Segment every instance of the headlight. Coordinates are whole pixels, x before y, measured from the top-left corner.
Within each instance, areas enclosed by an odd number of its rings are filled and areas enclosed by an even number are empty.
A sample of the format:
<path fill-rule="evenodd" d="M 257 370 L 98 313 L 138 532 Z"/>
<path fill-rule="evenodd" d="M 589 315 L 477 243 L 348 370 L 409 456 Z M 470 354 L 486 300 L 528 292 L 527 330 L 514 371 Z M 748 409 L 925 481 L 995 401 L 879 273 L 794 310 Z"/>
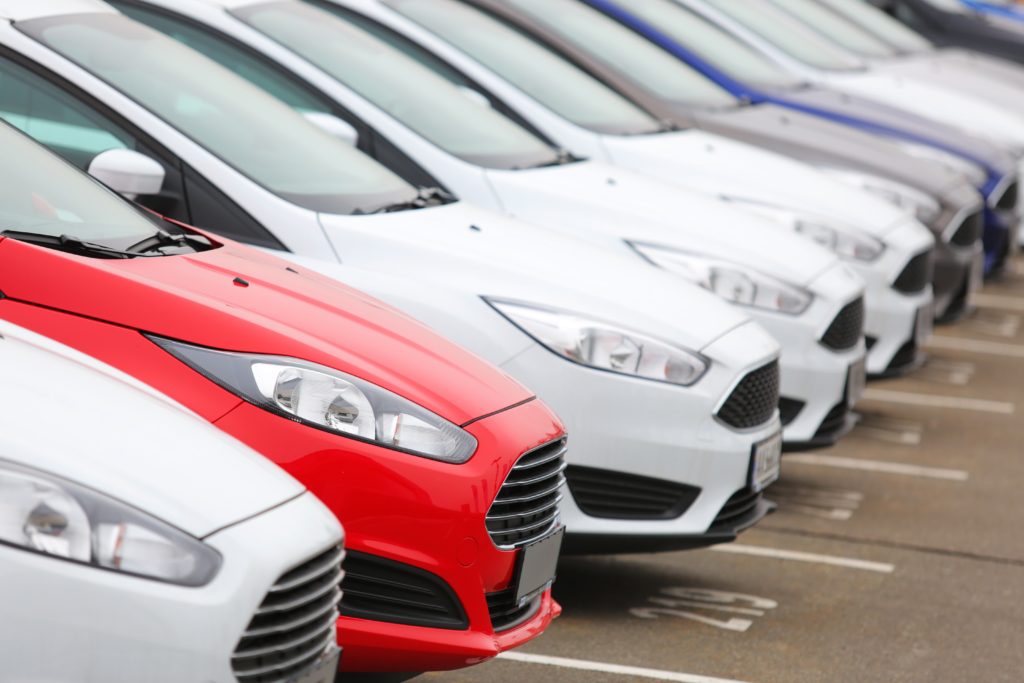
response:
<path fill-rule="evenodd" d="M 161 521 L 98 492 L 48 474 L 0 461 L 0 542 L 54 557 L 97 567 L 186 586 L 201 586 L 209 582 L 217 572 L 221 563 L 220 555 L 204 543 Z"/>
<path fill-rule="evenodd" d="M 490 305 L 536 341 L 551 351 L 569 360 L 590 367 L 622 374 L 686 386 L 692 385 L 702 377 L 709 367 L 709 362 L 698 354 L 625 328 L 569 312 L 517 302 L 485 299 Z"/>
<path fill-rule="evenodd" d="M 823 224 L 807 221 L 799 221 L 796 226 L 797 231 L 844 258 L 870 262 L 876 260 L 884 250 L 883 242 L 864 234 L 852 234 Z"/>
<path fill-rule="evenodd" d="M 298 359 L 279 356 L 226 352 L 195 346 L 152 336 L 152 341 L 212 380 L 254 405 L 301 423 L 347 437 L 415 455 L 455 464 L 466 462 L 477 449 L 476 439 L 458 426 L 400 396 L 364 380 L 330 368 Z"/>
<path fill-rule="evenodd" d="M 798 315 L 807 309 L 813 298 L 809 292 L 748 268 L 730 262 L 689 253 L 665 246 L 627 242 L 637 252 L 652 263 L 712 291 L 727 301 L 760 309 Z"/>
<path fill-rule="evenodd" d="M 905 210 L 914 214 L 919 221 L 928 224 L 937 219 L 942 211 L 940 203 L 929 195 L 916 189 L 895 181 L 869 174 L 830 168 L 819 169 L 844 183 L 857 187 Z"/>

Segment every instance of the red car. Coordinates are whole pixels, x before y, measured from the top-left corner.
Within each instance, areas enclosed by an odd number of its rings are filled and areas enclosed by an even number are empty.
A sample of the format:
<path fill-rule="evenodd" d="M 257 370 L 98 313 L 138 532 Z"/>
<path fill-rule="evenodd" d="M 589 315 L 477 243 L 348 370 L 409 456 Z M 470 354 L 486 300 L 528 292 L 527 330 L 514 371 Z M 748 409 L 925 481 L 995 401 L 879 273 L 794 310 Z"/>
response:
<path fill-rule="evenodd" d="M 0 124 L 0 175 L 0 317 L 75 347 L 152 385 L 265 455 L 299 479 L 339 516 L 347 529 L 349 549 L 339 625 L 343 670 L 414 672 L 455 668 L 477 663 L 539 635 L 561 611 L 549 593 L 562 530 L 557 511 L 565 445 L 564 429 L 549 409 L 509 376 L 393 309 L 369 297 L 261 252 L 149 215 L 127 203 L 11 128 Z M 266 668 L 311 655 L 292 641 L 278 643 L 268 634 Z M 279 618 L 281 629 L 317 617 L 295 604 Z M 60 405 L 54 405 L 54 428 L 60 428 Z"/>

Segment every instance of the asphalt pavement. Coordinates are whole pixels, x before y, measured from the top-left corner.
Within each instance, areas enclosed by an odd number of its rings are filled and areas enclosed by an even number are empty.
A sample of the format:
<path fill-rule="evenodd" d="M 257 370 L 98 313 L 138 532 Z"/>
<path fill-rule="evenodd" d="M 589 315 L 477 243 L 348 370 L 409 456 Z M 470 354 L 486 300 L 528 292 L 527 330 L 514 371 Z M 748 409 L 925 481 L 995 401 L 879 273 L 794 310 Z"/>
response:
<path fill-rule="evenodd" d="M 561 562 L 555 594 L 566 612 L 542 637 L 505 657 L 465 671 L 423 675 L 418 683 L 509 682 L 621 683 L 628 681 L 783 683 L 1024 681 L 1024 266 L 1018 260 L 1001 280 L 985 285 L 976 313 L 954 326 L 938 327 L 926 366 L 910 377 L 871 383 L 858 411 L 862 418 L 855 430 L 835 448 L 784 457 L 782 479 L 769 491 L 780 510 L 733 544 L 708 550 L 652 555 L 570 558 Z"/>

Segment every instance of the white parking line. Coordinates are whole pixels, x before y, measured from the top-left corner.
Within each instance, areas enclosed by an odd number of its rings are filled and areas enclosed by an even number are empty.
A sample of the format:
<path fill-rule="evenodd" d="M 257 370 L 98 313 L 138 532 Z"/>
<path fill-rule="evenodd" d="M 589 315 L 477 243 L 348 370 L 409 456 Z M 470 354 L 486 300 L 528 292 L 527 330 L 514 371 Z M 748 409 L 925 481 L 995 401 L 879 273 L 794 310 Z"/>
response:
<path fill-rule="evenodd" d="M 985 308 L 993 308 L 1016 311 L 1024 311 L 1024 297 L 986 294 L 976 294 L 973 299 L 975 305 Z"/>
<path fill-rule="evenodd" d="M 1015 411 L 1015 404 L 1006 402 L 994 401 L 952 396 L 920 394 L 868 388 L 863 392 L 862 399 L 867 400 L 908 405 L 943 408 L 968 411 L 1012 415 Z"/>
<path fill-rule="evenodd" d="M 785 455 L 784 461 L 785 465 L 794 464 L 801 464 L 849 469 L 954 481 L 968 481 L 969 473 L 963 470 L 936 468 L 883 461 L 879 461 L 828 455 L 819 455 L 808 453 L 794 453 Z"/>
<path fill-rule="evenodd" d="M 1024 345 L 955 337 L 935 334 L 928 343 L 929 348 L 959 351 L 1011 358 L 1024 358 Z"/>
<path fill-rule="evenodd" d="M 882 573 L 892 573 L 895 569 L 895 565 L 843 557 L 777 549 L 758 546 L 741 545 L 733 543 L 713 546 L 708 549 L 714 551 L 812 563 L 822 564 Z"/>
<path fill-rule="evenodd" d="M 646 679 L 670 681 L 681 683 L 744 683 L 735 679 L 727 679 L 667 671 L 560 657 L 530 654 L 520 652 L 511 651 L 498 654 L 498 659 L 586 671 L 592 671 Z"/>

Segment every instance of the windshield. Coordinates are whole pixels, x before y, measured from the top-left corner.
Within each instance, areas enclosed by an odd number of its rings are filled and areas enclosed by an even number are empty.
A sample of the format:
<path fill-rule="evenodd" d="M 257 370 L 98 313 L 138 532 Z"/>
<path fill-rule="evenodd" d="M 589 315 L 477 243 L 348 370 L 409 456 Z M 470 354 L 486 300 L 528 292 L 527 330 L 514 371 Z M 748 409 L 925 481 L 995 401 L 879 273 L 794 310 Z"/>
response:
<path fill-rule="evenodd" d="M 621 96 L 564 59 L 514 29 L 479 11 L 452 0 L 390 0 L 389 5 L 477 60 L 554 112 L 577 125 L 596 132 L 615 134 L 637 134 L 657 132 L 660 127 L 656 120 Z"/>
<path fill-rule="evenodd" d="M 97 13 L 59 16 L 19 23 L 19 28 L 113 86 L 254 181 L 285 200 L 315 211 L 346 213 L 372 211 L 382 206 L 416 199 L 417 190 L 367 156 L 316 128 L 286 105 L 198 53 L 157 32 L 118 14 Z"/>
<path fill-rule="evenodd" d="M 883 11 L 865 2 L 844 0 L 820 0 L 831 9 L 904 53 L 921 53 L 930 51 L 933 46 L 929 41 Z"/>
<path fill-rule="evenodd" d="M 523 168 L 557 163 L 558 153 L 546 143 L 484 103 L 473 101 L 455 86 L 409 57 L 362 30 L 322 10 L 295 2 L 282 2 L 241 8 L 234 12 L 239 18 L 314 64 L 444 150 L 474 164 L 499 168 Z"/>
<path fill-rule="evenodd" d="M 0 231 L 18 231 L 58 236 L 65 235 L 117 249 L 124 249 L 147 239 L 156 233 L 156 225 L 129 204 L 23 134 L 0 122 L 0 146 L 4 151 L 0 159 Z"/>
<path fill-rule="evenodd" d="M 773 6 L 766 0 L 704 0 L 712 5 L 795 60 L 816 68 L 829 71 L 849 71 L 863 69 L 864 65 L 856 58 L 835 47 L 830 41 L 808 29 L 800 22 Z"/>
<path fill-rule="evenodd" d="M 895 56 L 898 52 L 893 48 L 835 12 L 813 0 L 771 0 L 782 7 L 814 30 L 855 54 L 867 57 L 883 58 Z"/>
<path fill-rule="evenodd" d="M 705 76 L 648 40 L 604 14 L 575 0 L 506 0 L 535 21 L 587 53 L 591 58 L 601 61 L 620 72 L 654 97 L 674 103 L 709 108 L 731 108 L 739 105 L 738 100 Z"/>
<path fill-rule="evenodd" d="M 801 80 L 782 69 L 735 37 L 690 10 L 679 5 L 673 0 L 646 0 L 642 2 L 632 3 L 627 6 L 631 13 L 666 35 L 701 59 L 731 78 L 746 84 L 777 89 L 791 89 L 802 85 Z"/>

